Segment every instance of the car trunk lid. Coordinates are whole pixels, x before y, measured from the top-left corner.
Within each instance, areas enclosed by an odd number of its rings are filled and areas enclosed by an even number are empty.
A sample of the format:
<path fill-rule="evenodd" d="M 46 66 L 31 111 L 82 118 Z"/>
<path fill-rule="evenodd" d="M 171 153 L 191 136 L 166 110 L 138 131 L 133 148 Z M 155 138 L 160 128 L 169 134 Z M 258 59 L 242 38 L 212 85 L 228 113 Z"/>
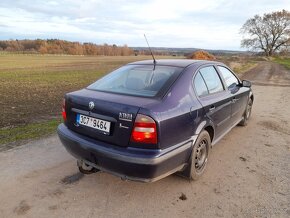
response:
<path fill-rule="evenodd" d="M 66 95 L 66 106 L 67 118 L 66 125 L 72 130 L 76 132 L 90 137 L 99 140 L 119 146 L 128 146 L 135 118 L 140 108 L 146 105 L 154 103 L 156 100 L 148 98 L 144 98 L 101 92 L 87 89 L 83 89 L 78 91 L 70 93 Z M 87 124 L 91 126 L 86 126 L 86 120 L 82 124 L 82 119 L 90 119 L 92 120 Z M 99 123 L 99 127 L 102 125 L 103 128 L 98 128 Z M 106 125 L 106 130 L 103 126 Z"/>

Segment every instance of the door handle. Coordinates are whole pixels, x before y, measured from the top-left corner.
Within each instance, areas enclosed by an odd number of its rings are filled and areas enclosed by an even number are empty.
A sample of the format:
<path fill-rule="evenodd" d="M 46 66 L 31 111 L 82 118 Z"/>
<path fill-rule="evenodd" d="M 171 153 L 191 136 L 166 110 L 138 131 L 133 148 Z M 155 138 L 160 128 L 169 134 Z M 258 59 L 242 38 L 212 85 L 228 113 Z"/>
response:
<path fill-rule="evenodd" d="M 215 111 L 215 106 L 213 104 L 209 109 L 209 110 L 211 113 L 214 109 Z"/>

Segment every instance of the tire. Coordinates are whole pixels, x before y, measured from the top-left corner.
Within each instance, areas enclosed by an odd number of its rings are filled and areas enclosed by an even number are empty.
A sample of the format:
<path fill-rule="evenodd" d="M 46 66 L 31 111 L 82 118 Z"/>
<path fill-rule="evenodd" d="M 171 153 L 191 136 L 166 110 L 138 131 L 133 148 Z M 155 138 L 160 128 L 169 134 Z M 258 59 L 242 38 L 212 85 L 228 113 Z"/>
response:
<path fill-rule="evenodd" d="M 99 170 L 91 166 L 87 165 L 84 161 L 80 160 L 77 160 L 77 164 L 79 171 L 83 174 L 92 174 L 98 172 Z"/>
<path fill-rule="evenodd" d="M 246 109 L 244 113 L 242 121 L 237 125 L 242 126 L 246 126 L 248 123 L 248 121 L 251 115 L 251 113 L 253 102 L 251 98 L 250 98 L 247 105 Z"/>
<path fill-rule="evenodd" d="M 196 180 L 199 179 L 204 172 L 207 164 L 209 154 L 209 150 L 211 147 L 211 139 L 209 134 L 207 131 L 203 130 L 199 135 L 193 147 L 191 157 L 191 165 L 190 176 L 192 180 Z"/>

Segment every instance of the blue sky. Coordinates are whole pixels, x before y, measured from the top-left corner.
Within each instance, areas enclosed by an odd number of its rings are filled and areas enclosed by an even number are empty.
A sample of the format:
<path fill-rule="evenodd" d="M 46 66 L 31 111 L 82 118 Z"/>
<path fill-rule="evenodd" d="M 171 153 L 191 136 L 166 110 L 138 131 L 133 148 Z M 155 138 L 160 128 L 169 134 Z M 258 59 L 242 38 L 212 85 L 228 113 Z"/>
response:
<path fill-rule="evenodd" d="M 242 37 L 239 33 L 240 28 L 247 19 L 252 17 L 256 14 L 261 14 L 284 9 L 290 10 L 290 0 L 280 0 L 168 0 L 137 1 L 129 0 L 65 0 L 61 1 L 51 0 L 0 0 L 0 40 L 15 39 L 56 38 L 75 41 L 86 42 L 93 42 L 99 44 L 107 43 L 121 45 L 126 44 L 129 46 L 147 46 L 142 34 L 146 33 L 148 39 L 152 47 L 190 47 L 210 49 L 225 49 L 240 50 L 240 41 Z"/>

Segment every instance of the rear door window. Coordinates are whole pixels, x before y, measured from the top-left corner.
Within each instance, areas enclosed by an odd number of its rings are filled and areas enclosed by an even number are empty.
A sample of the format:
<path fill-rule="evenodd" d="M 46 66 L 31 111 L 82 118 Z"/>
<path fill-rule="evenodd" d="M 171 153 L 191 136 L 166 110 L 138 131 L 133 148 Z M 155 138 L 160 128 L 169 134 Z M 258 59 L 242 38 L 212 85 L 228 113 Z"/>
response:
<path fill-rule="evenodd" d="M 213 66 L 207 66 L 209 67 L 205 67 L 199 70 L 200 73 L 205 82 L 208 89 L 208 91 L 210 94 L 220 92 L 224 90 L 224 88 L 222 84 L 221 80 L 217 72 Z"/>

